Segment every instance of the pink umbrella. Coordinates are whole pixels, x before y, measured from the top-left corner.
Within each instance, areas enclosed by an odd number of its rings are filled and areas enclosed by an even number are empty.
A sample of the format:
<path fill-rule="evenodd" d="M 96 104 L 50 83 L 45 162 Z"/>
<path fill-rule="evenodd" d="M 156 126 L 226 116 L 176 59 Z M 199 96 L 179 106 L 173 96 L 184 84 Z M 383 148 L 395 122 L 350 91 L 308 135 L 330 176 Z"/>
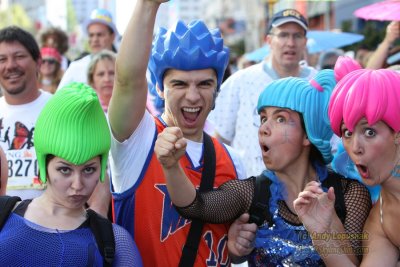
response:
<path fill-rule="evenodd" d="M 367 20 L 392 21 L 400 21 L 400 0 L 387 0 L 381 2 L 375 3 L 358 9 L 354 12 L 354 16 Z"/>

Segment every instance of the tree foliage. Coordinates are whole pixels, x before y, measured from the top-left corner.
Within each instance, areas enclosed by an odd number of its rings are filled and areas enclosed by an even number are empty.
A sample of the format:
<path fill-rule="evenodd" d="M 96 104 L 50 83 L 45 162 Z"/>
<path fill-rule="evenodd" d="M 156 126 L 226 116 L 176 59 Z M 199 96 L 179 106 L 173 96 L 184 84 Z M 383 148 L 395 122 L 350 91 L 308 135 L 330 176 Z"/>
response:
<path fill-rule="evenodd" d="M 1 11 L 0 12 L 0 28 L 2 28 L 8 26 L 15 25 L 20 27 L 28 31 L 33 32 L 34 30 L 34 26 L 32 21 L 25 11 L 25 9 L 19 4 L 12 4 L 8 9 Z"/>
<path fill-rule="evenodd" d="M 364 40 L 362 42 L 351 45 L 344 48 L 346 50 L 355 50 L 359 47 L 364 47 L 370 50 L 375 50 L 379 43 L 383 40 L 388 22 L 366 21 L 360 20 L 358 27 L 362 29 L 358 32 L 364 36 Z M 351 32 L 352 24 L 351 20 L 343 21 L 341 27 L 343 31 L 347 32 Z"/>
<path fill-rule="evenodd" d="M 76 13 L 73 5 L 72 0 L 67 0 L 67 31 L 70 32 L 74 32 L 78 23 L 77 20 Z"/>

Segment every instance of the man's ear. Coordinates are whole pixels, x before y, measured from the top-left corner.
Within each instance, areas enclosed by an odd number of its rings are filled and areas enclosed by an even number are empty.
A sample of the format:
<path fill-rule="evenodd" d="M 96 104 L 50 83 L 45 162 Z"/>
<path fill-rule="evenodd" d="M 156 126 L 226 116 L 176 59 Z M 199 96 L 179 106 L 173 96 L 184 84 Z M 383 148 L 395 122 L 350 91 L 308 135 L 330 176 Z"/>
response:
<path fill-rule="evenodd" d="M 40 70 L 41 66 L 43 63 L 43 59 L 40 57 L 37 62 L 36 64 L 37 68 L 36 74 L 38 78 L 40 75 Z"/>
<path fill-rule="evenodd" d="M 216 103 L 216 99 L 219 93 L 218 89 L 215 89 L 214 93 L 213 94 L 213 98 L 212 109 L 210 110 L 214 110 L 215 108 Z"/>
<path fill-rule="evenodd" d="M 161 91 L 161 90 L 158 85 L 158 82 L 156 85 L 156 91 L 159 97 L 164 100 L 165 99 L 164 96 L 164 91 Z"/>
<path fill-rule="evenodd" d="M 267 34 L 264 39 L 266 40 L 264 40 L 266 44 L 270 45 L 271 44 L 271 40 L 272 36 L 269 34 Z"/>

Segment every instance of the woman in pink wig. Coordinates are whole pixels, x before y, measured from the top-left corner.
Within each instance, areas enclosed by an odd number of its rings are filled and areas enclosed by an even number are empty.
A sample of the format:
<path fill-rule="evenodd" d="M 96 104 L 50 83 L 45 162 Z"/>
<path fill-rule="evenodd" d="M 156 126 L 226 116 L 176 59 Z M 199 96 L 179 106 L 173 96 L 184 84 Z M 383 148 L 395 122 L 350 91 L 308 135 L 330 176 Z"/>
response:
<path fill-rule="evenodd" d="M 349 59 L 341 58 L 335 67 L 336 78 L 338 82 L 331 97 L 329 105 L 329 116 L 334 133 L 342 137 L 343 144 L 347 152 L 354 163 L 365 185 L 381 185 L 381 190 L 378 202 L 373 208 L 364 226 L 363 237 L 363 244 L 360 249 L 363 253 L 363 258 L 361 266 L 396 266 L 399 259 L 400 237 L 398 230 L 398 222 L 400 218 L 400 212 L 398 208 L 400 204 L 400 151 L 399 147 L 400 137 L 400 75 L 394 71 L 385 69 L 375 70 L 359 69 L 354 71 L 354 63 Z M 314 233 L 313 243 L 320 244 L 324 240 L 317 240 L 316 229 L 321 233 L 320 221 L 329 223 L 334 202 L 334 195 L 332 191 L 322 192 L 318 183 L 310 182 L 293 203 L 296 211 L 309 232 Z M 345 251 L 335 251 L 335 253 L 326 252 L 326 256 L 335 258 L 335 266 L 352 266 L 347 257 L 344 257 Z M 351 235 L 343 238 L 352 239 Z"/>

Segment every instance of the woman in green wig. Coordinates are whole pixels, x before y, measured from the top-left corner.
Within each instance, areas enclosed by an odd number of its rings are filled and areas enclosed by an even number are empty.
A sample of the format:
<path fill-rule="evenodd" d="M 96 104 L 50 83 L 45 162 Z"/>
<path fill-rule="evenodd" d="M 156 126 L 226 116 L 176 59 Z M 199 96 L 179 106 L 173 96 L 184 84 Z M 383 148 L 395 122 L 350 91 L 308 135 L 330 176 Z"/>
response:
<path fill-rule="evenodd" d="M 57 92 L 42 110 L 35 127 L 34 143 L 38 161 L 40 180 L 48 185 L 45 192 L 37 198 L 20 202 L 11 213 L 0 232 L 0 266 L 142 266 L 140 255 L 132 238 L 128 232 L 121 227 L 111 223 L 91 210 L 85 209 L 85 204 L 92 194 L 98 182 L 104 180 L 108 155 L 110 147 L 110 132 L 104 113 L 94 90 L 90 87 L 81 83 L 71 83 Z M 104 237 L 105 230 L 99 224 L 108 225 L 115 244 L 110 245 L 99 240 Z"/>

